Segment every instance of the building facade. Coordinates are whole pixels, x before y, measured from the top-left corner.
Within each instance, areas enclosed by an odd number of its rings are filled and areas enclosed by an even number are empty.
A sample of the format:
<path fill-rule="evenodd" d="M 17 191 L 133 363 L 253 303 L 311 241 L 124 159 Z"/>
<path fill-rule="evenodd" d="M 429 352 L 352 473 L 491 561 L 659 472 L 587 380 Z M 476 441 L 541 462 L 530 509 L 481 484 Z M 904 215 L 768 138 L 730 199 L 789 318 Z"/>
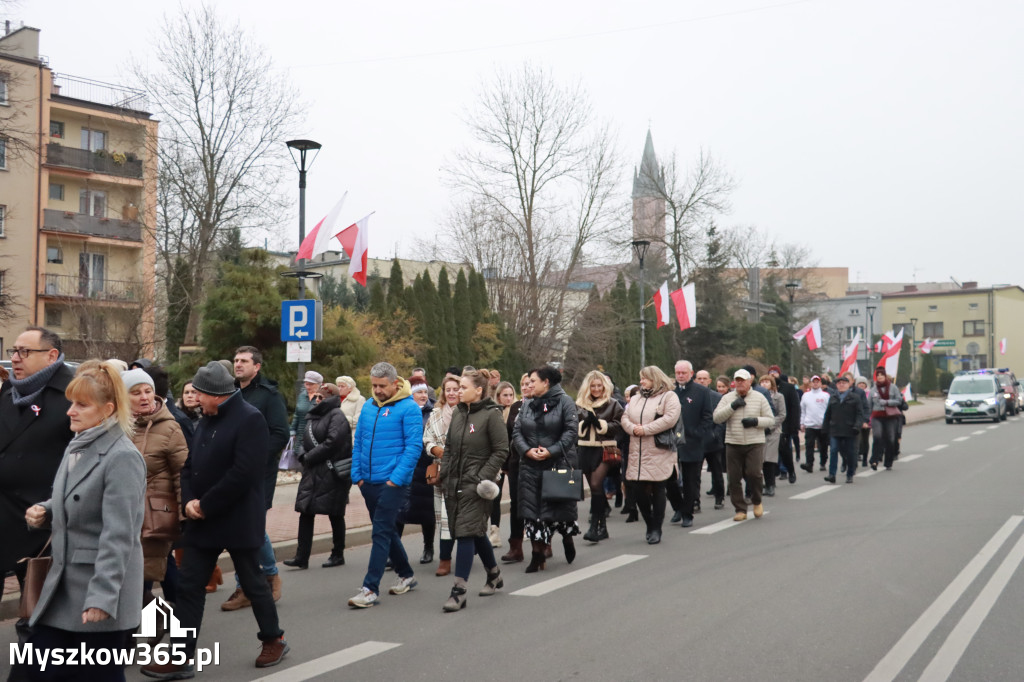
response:
<path fill-rule="evenodd" d="M 26 325 L 46 325 L 64 338 L 67 358 L 151 356 L 154 339 L 155 240 L 153 231 L 156 221 L 156 155 L 157 123 L 147 112 L 143 92 L 80 78 L 55 74 L 39 53 L 39 30 L 24 26 L 0 38 L 0 91 L 7 100 L 0 118 L 6 153 L 0 168 L 0 206 L 3 234 L 0 238 L 0 267 L 6 271 L 3 286 L 11 298 L 10 317 L 0 323 L 0 345 L 7 347 Z"/>

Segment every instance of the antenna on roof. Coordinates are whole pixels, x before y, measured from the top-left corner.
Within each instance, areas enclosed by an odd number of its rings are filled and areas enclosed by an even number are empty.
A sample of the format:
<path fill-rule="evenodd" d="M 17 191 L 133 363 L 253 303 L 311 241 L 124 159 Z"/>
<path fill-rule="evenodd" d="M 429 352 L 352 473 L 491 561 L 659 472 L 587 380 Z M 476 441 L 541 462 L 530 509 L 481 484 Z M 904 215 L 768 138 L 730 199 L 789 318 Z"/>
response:
<path fill-rule="evenodd" d="M 952 276 L 950 276 L 951 281 L 959 288 L 962 289 L 963 285 L 959 282 Z"/>

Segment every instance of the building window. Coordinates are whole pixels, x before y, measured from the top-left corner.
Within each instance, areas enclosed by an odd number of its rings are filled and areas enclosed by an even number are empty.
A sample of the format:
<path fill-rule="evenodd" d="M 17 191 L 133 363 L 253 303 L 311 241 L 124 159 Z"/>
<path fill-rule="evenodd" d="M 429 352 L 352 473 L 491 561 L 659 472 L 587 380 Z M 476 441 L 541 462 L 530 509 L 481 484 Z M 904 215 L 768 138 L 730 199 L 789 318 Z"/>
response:
<path fill-rule="evenodd" d="M 923 335 L 927 338 L 937 339 L 943 337 L 944 333 L 944 322 L 925 322 L 923 325 Z"/>
<path fill-rule="evenodd" d="M 105 255 L 96 253 L 79 253 L 79 294 L 85 296 L 94 296 L 104 291 L 105 279 Z"/>
<path fill-rule="evenodd" d="M 861 314 L 860 309 L 856 308 L 851 308 L 850 311 L 849 315 L 852 316 L 860 316 Z"/>
<path fill-rule="evenodd" d="M 81 148 L 92 151 L 106 149 L 106 132 L 83 128 L 81 131 Z"/>
<path fill-rule="evenodd" d="M 5 231 L 6 209 L 6 205 L 0 204 L 0 237 L 5 237 L 6 235 Z"/>
<path fill-rule="evenodd" d="M 931 312 L 937 312 L 939 306 L 935 305 L 929 305 L 928 307 L 928 311 Z"/>
<path fill-rule="evenodd" d="M 963 323 L 963 336 L 967 337 L 980 336 L 984 336 L 986 323 L 982 320 L 965 320 Z"/>
<path fill-rule="evenodd" d="M 6 158 L 6 140 L 0 136 L 0 169 L 7 169 Z"/>
<path fill-rule="evenodd" d="M 106 210 L 107 206 L 106 197 L 106 192 L 91 190 L 80 190 L 80 200 L 79 213 L 96 217 L 102 218 L 106 217 Z"/>
<path fill-rule="evenodd" d="M 9 105 L 8 84 L 9 76 L 4 73 L 0 73 L 0 105 Z"/>
<path fill-rule="evenodd" d="M 902 330 L 904 337 L 909 339 L 913 333 L 912 326 L 908 323 L 897 323 L 893 325 L 893 333 L 897 334 Z"/>
<path fill-rule="evenodd" d="M 58 328 L 62 326 L 62 310 L 53 306 L 46 306 L 45 311 L 45 323 L 47 327 L 54 327 Z"/>
<path fill-rule="evenodd" d="M 54 264 L 63 264 L 63 255 L 61 247 L 47 247 L 47 262 Z"/>
<path fill-rule="evenodd" d="M 859 333 L 862 339 L 864 338 L 864 326 L 846 326 L 845 329 L 845 337 L 847 341 L 852 341 L 855 335 Z"/>
<path fill-rule="evenodd" d="M 64 200 L 64 184 L 52 183 L 49 186 L 49 199 L 54 200 Z"/>
<path fill-rule="evenodd" d="M 898 306 L 896 310 L 897 310 L 897 314 L 906 314 L 906 307 L 904 306 Z"/>
<path fill-rule="evenodd" d="M 979 304 L 977 303 L 969 303 L 968 306 L 968 310 L 974 311 L 979 309 Z"/>
<path fill-rule="evenodd" d="M 53 138 L 63 139 L 65 136 L 65 126 L 64 122 L 51 120 L 50 125 L 50 136 Z"/>

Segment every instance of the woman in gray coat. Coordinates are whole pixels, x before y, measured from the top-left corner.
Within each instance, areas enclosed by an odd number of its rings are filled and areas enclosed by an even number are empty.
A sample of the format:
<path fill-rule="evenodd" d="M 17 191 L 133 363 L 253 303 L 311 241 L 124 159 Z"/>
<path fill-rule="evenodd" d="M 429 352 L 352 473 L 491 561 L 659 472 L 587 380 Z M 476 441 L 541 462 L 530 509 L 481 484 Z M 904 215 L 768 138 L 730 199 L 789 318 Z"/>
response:
<path fill-rule="evenodd" d="M 132 421 L 127 393 L 117 368 L 106 362 L 88 361 L 80 365 L 65 394 L 71 403 L 68 413 L 74 436 L 57 471 L 51 499 L 32 506 L 26 512 L 26 522 L 33 528 L 51 527 L 53 561 L 29 624 L 34 628 L 30 641 L 36 650 L 61 648 L 116 649 L 130 646 L 130 633 L 139 625 L 142 606 L 143 554 L 140 540 L 146 484 L 146 463 L 130 439 Z M 85 680 L 125 680 L 122 666 L 114 664 L 75 667 Z"/>
<path fill-rule="evenodd" d="M 466 605 L 466 585 L 475 555 L 479 555 L 487 572 L 487 582 L 479 595 L 490 596 L 504 584 L 487 534 L 492 502 L 499 492 L 495 481 L 508 455 L 508 435 L 500 407 L 487 397 L 490 375 L 482 370 L 466 370 L 460 380 L 460 401 L 452 417 L 440 469 L 439 478 L 452 535 L 456 539 L 455 582 L 448 600 L 443 607 L 446 612 L 458 611 Z"/>

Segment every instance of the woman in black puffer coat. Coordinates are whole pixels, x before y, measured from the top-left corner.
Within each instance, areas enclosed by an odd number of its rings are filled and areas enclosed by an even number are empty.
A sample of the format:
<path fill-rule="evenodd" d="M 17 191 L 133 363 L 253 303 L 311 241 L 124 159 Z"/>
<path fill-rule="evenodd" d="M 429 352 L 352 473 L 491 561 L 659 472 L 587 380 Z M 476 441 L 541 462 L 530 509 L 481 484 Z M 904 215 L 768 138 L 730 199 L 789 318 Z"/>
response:
<path fill-rule="evenodd" d="M 295 558 L 283 561 L 285 565 L 306 569 L 311 551 L 315 515 L 324 514 L 330 518 L 333 535 L 333 548 L 330 556 L 322 567 L 344 565 L 345 529 L 345 508 L 348 502 L 351 479 L 338 479 L 327 463 L 350 460 L 352 456 L 352 442 L 351 429 L 347 419 L 340 409 L 340 396 L 336 385 L 324 383 L 312 397 L 313 405 L 307 413 L 304 434 L 304 453 L 298 458 L 302 466 L 302 475 L 296 497 L 295 509 L 300 515 Z"/>
<path fill-rule="evenodd" d="M 533 370 L 529 373 L 533 391 L 529 404 L 522 409 L 513 431 L 513 447 L 520 460 L 519 481 L 519 513 L 524 523 L 525 531 L 532 544 L 532 560 L 525 572 L 532 573 L 545 567 L 545 548 L 556 531 L 562 535 L 567 562 L 571 564 L 576 555 L 572 536 L 581 532 L 577 523 L 577 501 L 546 501 L 541 499 L 541 483 L 543 471 L 559 467 L 577 468 L 578 415 L 575 403 L 560 386 L 561 374 L 555 367 L 545 366 Z"/>

